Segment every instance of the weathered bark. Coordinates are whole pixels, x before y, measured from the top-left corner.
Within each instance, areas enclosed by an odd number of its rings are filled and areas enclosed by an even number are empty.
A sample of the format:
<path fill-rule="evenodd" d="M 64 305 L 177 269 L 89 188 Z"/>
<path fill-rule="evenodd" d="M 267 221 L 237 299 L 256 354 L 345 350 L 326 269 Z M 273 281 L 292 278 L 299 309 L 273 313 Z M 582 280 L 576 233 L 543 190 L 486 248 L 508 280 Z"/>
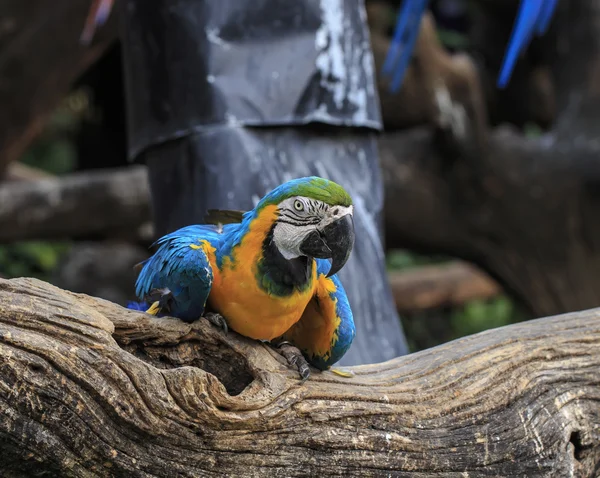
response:
<path fill-rule="evenodd" d="M 139 229 L 151 219 L 147 174 L 143 165 L 115 170 L 106 170 L 72 174 L 60 178 L 38 181 L 9 183 L 0 186 L 0 242 L 41 238 L 60 238 L 79 237 L 87 235 L 112 233 L 120 236 L 139 237 Z"/>
<path fill-rule="evenodd" d="M 98 59 L 112 41 L 116 38 L 117 29 L 116 18 L 111 18 L 103 28 L 98 31 L 93 43 L 89 46 L 80 45 L 79 39 L 91 1 L 58 0 L 50 2 L 43 0 L 6 0 L 0 3 L 2 22 L 0 29 L 0 119 L 0 177 L 2 177 L 8 163 L 19 158 L 31 141 L 39 134 L 49 115 L 69 91 L 73 83 L 86 68 Z"/>
<path fill-rule="evenodd" d="M 393 271 L 389 273 L 389 278 L 396 305 L 400 312 L 413 312 L 444 307 L 459 306 L 475 299 L 485 299 L 493 297 L 500 293 L 500 289 L 497 283 L 471 265 L 458 261 L 455 261 L 440 265 L 422 266 L 405 271 Z"/>
<path fill-rule="evenodd" d="M 51 476 L 319 476 L 564 476 L 593 477 L 600 467 L 600 421 L 598 372 L 600 365 L 600 310 L 543 319 L 490 331 L 381 364 L 354 367 L 355 377 L 349 379 L 314 371 L 309 381 L 300 384 L 296 373 L 286 367 L 281 357 L 266 346 L 231 333 L 226 336 L 202 319 L 190 325 L 170 318 L 158 319 L 91 297 L 69 293 L 33 279 L 0 280 L 0 446 L 4 476 L 29 476 L 43 472 Z"/>

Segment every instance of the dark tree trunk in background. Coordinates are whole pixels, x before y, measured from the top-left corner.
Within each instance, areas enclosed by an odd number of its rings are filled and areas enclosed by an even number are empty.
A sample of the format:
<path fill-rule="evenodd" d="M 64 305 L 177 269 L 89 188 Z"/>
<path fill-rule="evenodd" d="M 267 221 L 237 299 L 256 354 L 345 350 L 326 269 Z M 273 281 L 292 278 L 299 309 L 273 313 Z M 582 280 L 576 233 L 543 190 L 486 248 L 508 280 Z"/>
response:
<path fill-rule="evenodd" d="M 90 118 L 86 117 L 82 118 L 75 140 L 78 158 L 78 170 L 113 168 L 128 165 L 125 92 L 123 75 L 121 46 L 119 42 L 115 42 L 107 51 L 79 80 L 76 86 L 81 86 L 91 90 L 90 100 L 92 108 L 99 113 Z"/>
<path fill-rule="evenodd" d="M 5 243 L 22 240 L 79 238 L 105 234 L 105 237 L 123 237 L 136 239 L 140 237 L 139 231 L 143 224 L 151 220 L 146 168 L 137 166 L 112 171 L 105 170 L 90 174 L 82 172 L 68 175 L 64 177 L 32 181 L 15 182 L 3 185 L 0 189 L 0 243 Z"/>
<path fill-rule="evenodd" d="M 341 364 L 373 363 L 407 353 L 407 347 L 386 275 L 383 251 L 380 235 L 383 191 L 378 161 L 376 133 L 381 124 L 363 0 L 299 1 L 265 0 L 245 3 L 238 0 L 172 2 L 160 0 L 120 0 L 123 25 L 123 49 L 127 92 L 130 157 L 148 164 L 156 232 L 159 236 L 188 224 L 202 222 L 208 208 L 251 209 L 262 195 L 288 179 L 311 175 L 324 176 L 344 185 L 354 198 L 357 239 L 352 256 L 339 275 L 348 294 L 357 327 L 357 338 Z"/>
<path fill-rule="evenodd" d="M 600 230 L 598 219 L 600 207 L 600 110 L 597 105 L 600 88 L 600 67 L 597 47 L 600 33 L 598 1 L 563 2 L 550 39 L 545 41 L 557 48 L 555 70 L 558 112 L 557 121 L 552 130 L 536 139 L 529 139 L 509 129 L 498 129 L 489 135 L 489 143 L 476 155 L 461 149 L 449 148 L 444 134 L 425 129 L 389 135 L 381 139 L 380 148 L 386 184 L 386 205 L 408 205 L 400 214 L 388 207 L 386 213 L 386 246 L 391 247 L 411 247 L 424 251 L 443 252 L 470 260 L 481 266 L 538 316 L 593 307 L 600 304 Z"/>
<path fill-rule="evenodd" d="M 597 152 L 600 133 L 600 3 L 596 0 L 582 0 L 578 2 L 564 2 L 562 9 L 565 13 L 557 20 L 557 58 L 553 65 L 553 73 L 556 78 L 557 102 L 562 112 L 554 129 L 553 136 L 559 141 L 558 145 L 563 148 L 574 146 L 581 151 Z M 574 157 L 574 164 L 578 164 Z"/>

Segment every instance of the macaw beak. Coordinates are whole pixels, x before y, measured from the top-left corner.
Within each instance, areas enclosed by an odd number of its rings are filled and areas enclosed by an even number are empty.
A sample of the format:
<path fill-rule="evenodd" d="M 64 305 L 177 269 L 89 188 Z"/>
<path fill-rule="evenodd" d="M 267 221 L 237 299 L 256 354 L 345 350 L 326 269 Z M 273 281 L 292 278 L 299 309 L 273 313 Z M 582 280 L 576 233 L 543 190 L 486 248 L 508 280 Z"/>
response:
<path fill-rule="evenodd" d="M 327 275 L 329 277 L 337 273 L 345 264 L 349 258 L 353 248 L 355 237 L 353 218 L 351 214 L 347 214 L 339 219 L 327 225 L 321 230 L 316 230 L 312 232 L 305 238 L 300 247 L 300 251 L 307 256 L 322 259 L 331 259 L 331 267 Z"/>

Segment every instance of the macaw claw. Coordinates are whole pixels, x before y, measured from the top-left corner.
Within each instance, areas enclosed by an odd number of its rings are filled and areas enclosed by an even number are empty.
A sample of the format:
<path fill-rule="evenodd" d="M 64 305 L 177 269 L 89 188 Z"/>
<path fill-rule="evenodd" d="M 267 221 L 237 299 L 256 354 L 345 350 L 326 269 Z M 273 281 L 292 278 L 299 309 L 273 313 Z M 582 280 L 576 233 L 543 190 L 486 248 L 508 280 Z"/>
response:
<path fill-rule="evenodd" d="M 210 322 L 217 327 L 223 330 L 223 331 L 226 335 L 228 332 L 228 325 L 226 320 L 222 315 L 217 313 L 210 312 L 203 315 Z"/>
<path fill-rule="evenodd" d="M 148 293 L 147 297 L 152 303 L 151 307 L 145 312 L 153 315 L 157 315 L 164 311 L 170 312 L 170 308 L 171 302 L 174 297 L 170 289 L 166 288 L 159 288 L 153 289 Z"/>
<path fill-rule="evenodd" d="M 276 348 L 281 355 L 287 360 L 290 366 L 297 369 L 303 382 L 309 378 L 310 374 L 310 369 L 308 363 L 299 349 L 286 341 L 283 341 L 276 345 Z"/>

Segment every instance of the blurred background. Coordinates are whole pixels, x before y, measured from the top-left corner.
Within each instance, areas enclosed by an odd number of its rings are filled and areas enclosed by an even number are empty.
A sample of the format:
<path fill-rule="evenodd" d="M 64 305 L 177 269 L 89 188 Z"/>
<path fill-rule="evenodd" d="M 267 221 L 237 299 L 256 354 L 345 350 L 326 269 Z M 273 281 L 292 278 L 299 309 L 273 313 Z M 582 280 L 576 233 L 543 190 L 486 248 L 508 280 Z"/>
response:
<path fill-rule="evenodd" d="M 384 184 L 384 232 L 387 273 L 411 352 L 483 330 L 541 316 L 600 306 L 600 231 L 598 226 L 600 143 L 600 66 L 597 45 L 600 38 L 600 2 L 593 0 L 560 1 L 548 33 L 534 38 L 517 63 L 508 87 L 499 90 L 496 81 L 519 3 L 511 0 L 430 1 L 401 89 L 392 93 L 388 80 L 380 74 L 396 22 L 400 1 L 364 0 L 384 130 L 379 136 L 379 156 Z M 56 2 L 1 0 L 0 9 L 0 277 L 34 276 L 69 290 L 98 296 L 123 304 L 134 297 L 133 265 L 146 257 L 154 236 L 149 188 L 144 166 L 129 162 L 123 59 L 119 35 L 119 9 L 114 10 L 88 45 L 79 42 L 92 2 L 60 0 Z"/>

